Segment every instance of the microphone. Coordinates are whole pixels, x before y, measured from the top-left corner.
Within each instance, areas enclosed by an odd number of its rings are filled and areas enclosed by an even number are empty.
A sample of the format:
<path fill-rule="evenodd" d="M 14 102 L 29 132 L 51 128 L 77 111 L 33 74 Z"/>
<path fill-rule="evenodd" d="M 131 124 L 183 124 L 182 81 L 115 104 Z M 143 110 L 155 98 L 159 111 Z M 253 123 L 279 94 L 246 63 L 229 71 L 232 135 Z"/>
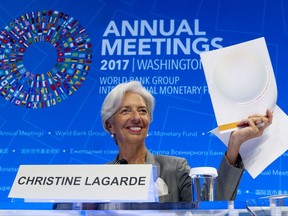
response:
<path fill-rule="evenodd" d="M 125 159 L 119 159 L 121 160 L 117 160 L 114 164 L 128 164 L 128 161 Z"/>

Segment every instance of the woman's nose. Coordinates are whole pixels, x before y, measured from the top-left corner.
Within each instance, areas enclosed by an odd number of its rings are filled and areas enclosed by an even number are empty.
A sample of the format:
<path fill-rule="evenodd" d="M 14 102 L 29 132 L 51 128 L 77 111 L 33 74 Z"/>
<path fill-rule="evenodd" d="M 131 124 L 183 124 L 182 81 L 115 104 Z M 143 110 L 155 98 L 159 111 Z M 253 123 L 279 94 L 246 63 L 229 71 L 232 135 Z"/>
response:
<path fill-rule="evenodd" d="M 140 115 L 137 111 L 133 111 L 132 114 L 132 119 L 135 121 L 139 121 L 141 119 Z"/>

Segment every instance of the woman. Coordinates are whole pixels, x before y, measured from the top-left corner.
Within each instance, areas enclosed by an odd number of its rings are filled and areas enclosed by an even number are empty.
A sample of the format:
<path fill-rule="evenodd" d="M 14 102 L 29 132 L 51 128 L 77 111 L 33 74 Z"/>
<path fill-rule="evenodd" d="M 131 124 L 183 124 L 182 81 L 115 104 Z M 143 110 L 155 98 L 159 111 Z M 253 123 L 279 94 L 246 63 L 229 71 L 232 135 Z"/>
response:
<path fill-rule="evenodd" d="M 111 134 L 119 149 L 119 153 L 112 163 L 116 163 L 123 158 L 130 164 L 153 164 L 157 166 L 158 170 L 158 177 L 163 183 L 167 185 L 168 192 L 158 198 L 160 202 L 192 202 L 191 183 L 191 179 L 189 175 L 190 169 L 186 159 L 176 157 L 160 155 L 152 155 L 146 147 L 145 142 L 148 132 L 150 124 L 153 120 L 154 98 L 138 81 L 132 81 L 132 82 L 124 83 L 118 85 L 108 94 L 103 103 L 101 113 L 103 126 L 106 131 Z M 261 136 L 266 127 L 272 123 L 272 112 L 268 111 L 265 116 L 259 115 L 254 115 L 242 121 L 238 125 L 240 129 L 235 131 L 231 134 L 227 151 L 218 169 L 218 176 L 216 182 L 216 186 L 217 190 L 216 195 L 216 200 L 231 200 L 235 199 L 238 185 L 244 170 L 243 164 L 239 152 L 242 143 L 252 138 Z M 261 122 L 261 127 L 257 126 Z"/>

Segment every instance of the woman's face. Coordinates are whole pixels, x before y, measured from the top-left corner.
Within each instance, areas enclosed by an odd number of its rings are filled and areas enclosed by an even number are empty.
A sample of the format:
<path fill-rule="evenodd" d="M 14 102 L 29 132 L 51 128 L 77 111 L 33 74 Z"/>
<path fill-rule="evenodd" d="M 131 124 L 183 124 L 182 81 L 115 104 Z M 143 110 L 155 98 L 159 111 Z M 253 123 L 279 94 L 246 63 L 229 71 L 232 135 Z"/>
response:
<path fill-rule="evenodd" d="M 129 92 L 124 95 L 123 101 L 120 107 L 111 119 L 108 126 L 109 131 L 113 134 L 116 139 L 119 146 L 127 144 L 144 144 L 144 141 L 147 136 L 148 131 L 150 123 L 150 115 L 147 108 L 145 101 L 140 95 L 132 92 Z"/>

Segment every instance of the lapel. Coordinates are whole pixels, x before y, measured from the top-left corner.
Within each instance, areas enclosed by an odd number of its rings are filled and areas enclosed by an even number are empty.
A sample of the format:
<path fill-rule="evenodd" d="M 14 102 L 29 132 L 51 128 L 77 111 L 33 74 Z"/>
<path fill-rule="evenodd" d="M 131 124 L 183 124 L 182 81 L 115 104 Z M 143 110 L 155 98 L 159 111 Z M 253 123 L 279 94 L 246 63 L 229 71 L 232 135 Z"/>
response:
<path fill-rule="evenodd" d="M 151 154 L 149 150 L 147 150 L 146 157 L 146 164 L 150 164 L 158 166 L 157 167 L 157 174 L 159 178 L 161 173 L 160 171 L 161 169 L 160 163 L 156 160 L 155 156 Z"/>
<path fill-rule="evenodd" d="M 146 161 L 145 159 L 146 164 L 150 164 L 158 166 L 157 167 L 157 176 L 160 177 L 161 171 L 160 173 L 161 168 L 160 164 L 156 159 L 154 155 L 153 156 L 149 150 L 147 150 L 146 157 Z M 117 156 L 113 161 L 109 162 L 109 164 L 113 164 L 117 161 L 118 155 Z"/>

